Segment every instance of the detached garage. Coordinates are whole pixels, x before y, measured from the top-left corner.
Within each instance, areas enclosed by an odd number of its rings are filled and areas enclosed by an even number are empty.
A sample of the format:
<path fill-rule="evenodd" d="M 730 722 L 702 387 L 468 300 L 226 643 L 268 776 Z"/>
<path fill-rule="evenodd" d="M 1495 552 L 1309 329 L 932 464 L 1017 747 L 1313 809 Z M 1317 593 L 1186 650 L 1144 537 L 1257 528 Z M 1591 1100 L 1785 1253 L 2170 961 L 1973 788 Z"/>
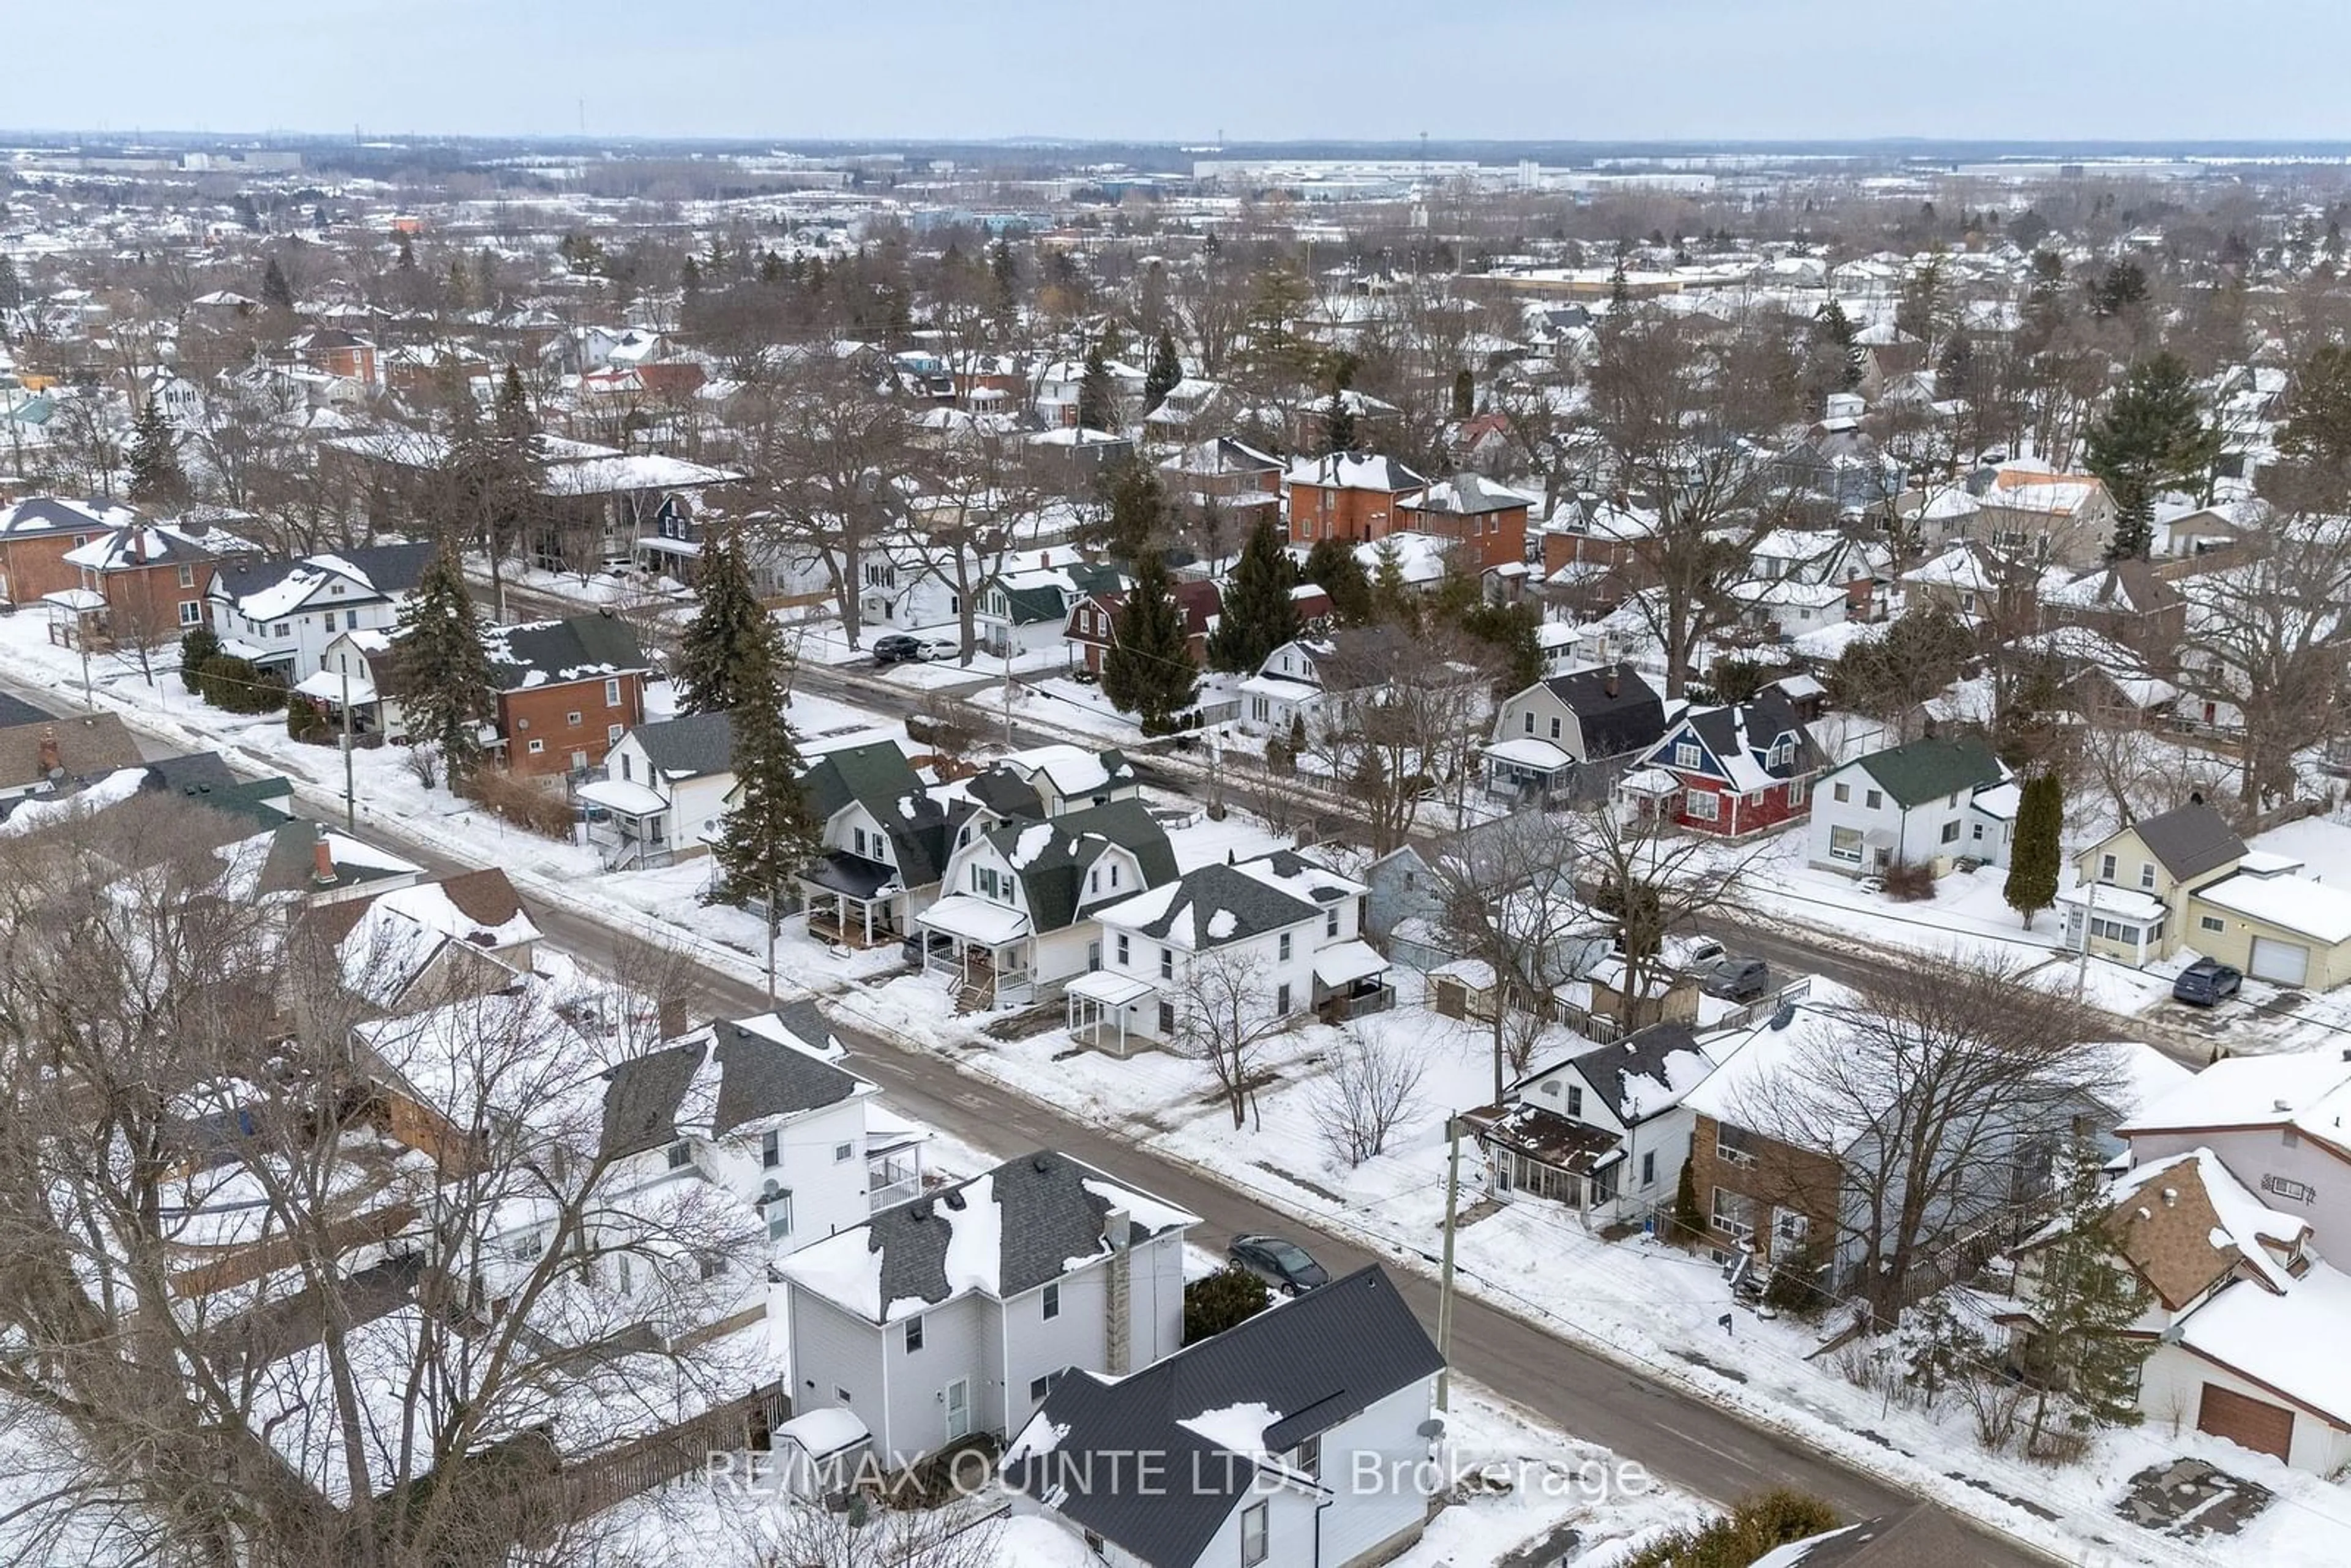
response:
<path fill-rule="evenodd" d="M 2242 870 L 2189 894 L 2183 942 L 2199 953 L 2237 967 L 2252 978 L 2281 986 L 2325 990 L 2351 980 L 2351 892 L 2298 876 Z"/>
<path fill-rule="evenodd" d="M 2253 1451 L 2270 1454 L 2282 1460 L 2289 1459 L 2296 1414 L 2288 1407 L 2252 1397 L 2208 1380 L 2202 1386 L 2197 1422 L 2198 1430 L 2236 1443 Z"/>

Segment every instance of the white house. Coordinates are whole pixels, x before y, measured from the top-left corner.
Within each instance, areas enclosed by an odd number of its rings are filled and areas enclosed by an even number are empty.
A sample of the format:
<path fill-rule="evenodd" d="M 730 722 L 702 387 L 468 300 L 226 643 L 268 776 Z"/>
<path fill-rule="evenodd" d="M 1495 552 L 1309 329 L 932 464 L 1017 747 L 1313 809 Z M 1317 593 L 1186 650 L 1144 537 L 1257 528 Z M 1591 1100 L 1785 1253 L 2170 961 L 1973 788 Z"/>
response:
<path fill-rule="evenodd" d="M 577 799 L 607 813 L 601 821 L 590 821 L 590 837 L 605 846 L 608 869 L 628 864 L 654 864 L 705 852 L 717 835 L 728 795 L 734 788 L 731 716 L 723 712 L 683 716 L 641 725 L 626 732 L 606 756 L 607 778 L 580 786 Z"/>
<path fill-rule="evenodd" d="M 1240 682 L 1241 727 L 1249 734 L 1286 735 L 1295 720 L 1303 718 L 1311 728 L 1324 693 L 1319 665 L 1333 652 L 1331 643 L 1303 638 L 1283 644 L 1269 654 L 1257 672 Z"/>
<path fill-rule="evenodd" d="M 1017 1432 L 1071 1368 L 1123 1377 L 1169 1356 L 1182 1344 L 1185 1239 L 1198 1218 L 1064 1155 L 1042 1150 L 1008 1162 L 963 1184 L 877 1211 L 867 1222 L 798 1251 L 780 1262 L 794 1409 L 848 1408 L 872 1432 L 874 1455 L 887 1464 L 906 1464 L 978 1432 Z"/>
<path fill-rule="evenodd" d="M 1366 887 L 1292 852 L 1280 851 L 1247 862 L 1205 865 L 1178 879 L 1094 911 L 1099 931 L 1099 963 L 1067 985 L 1069 1020 L 1073 1034 L 1092 1044 L 1123 1052 L 1137 1041 L 1166 1041 L 1185 1029 L 1186 1010 L 1207 1006 L 1195 973 L 1205 961 L 1245 967 L 1247 988 L 1271 1019 L 1318 1011 L 1334 1021 L 1392 1007 L 1386 959 L 1363 939 Z"/>
<path fill-rule="evenodd" d="M 1895 864 L 1930 867 L 1939 875 L 1961 857 L 1997 866 L 2007 862 L 2019 791 L 2006 768 L 1980 739 L 1966 736 L 1951 738 L 1925 738 L 1878 751 L 1830 769 L 1815 780 L 1808 837 L 1808 863 L 1856 875 L 1884 871 Z"/>
<path fill-rule="evenodd" d="M 339 633 L 356 631 L 390 632 L 436 548 L 429 544 L 391 544 L 294 558 L 269 559 L 238 557 L 221 561 L 214 570 L 204 594 L 212 628 L 225 652 L 281 674 L 293 685 L 320 671 L 327 647 Z"/>
<path fill-rule="evenodd" d="M 1430 1513 L 1437 1439 L 1428 1421 L 1442 1356 L 1379 1268 L 1371 1264 L 1119 1379 L 1080 1369 L 1060 1378 L 1006 1448 L 1000 1472 L 1025 1507 L 1059 1521 L 1113 1568 L 1347 1567 L 1389 1561 L 1418 1540 Z M 1147 1472 L 1137 1460 L 1161 1461 Z"/>

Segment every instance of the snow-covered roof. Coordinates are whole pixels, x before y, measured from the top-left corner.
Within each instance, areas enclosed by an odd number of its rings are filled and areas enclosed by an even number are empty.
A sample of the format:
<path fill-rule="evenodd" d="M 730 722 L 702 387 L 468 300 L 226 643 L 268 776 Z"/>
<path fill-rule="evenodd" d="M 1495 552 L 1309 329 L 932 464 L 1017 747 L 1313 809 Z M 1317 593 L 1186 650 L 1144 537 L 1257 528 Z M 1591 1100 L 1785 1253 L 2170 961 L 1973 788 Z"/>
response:
<path fill-rule="evenodd" d="M 2346 1325 L 2351 1323 L 2351 1278 L 2320 1261 L 2276 1293 L 2241 1283 L 2225 1289 L 2187 1318 L 2179 1332 L 2181 1343 L 2189 1350 L 2320 1413 L 2338 1425 L 2351 1426 L 2351 1359 L 2317 1349 L 2339 1343 Z"/>
<path fill-rule="evenodd" d="M 2291 876 L 2256 876 L 2239 873 L 2197 890 L 2198 900 L 2330 945 L 2351 941 L 2351 893 L 2312 881 Z"/>
<path fill-rule="evenodd" d="M 2120 1129 L 2126 1135 L 2164 1132 L 2227 1130 L 2294 1124 L 2304 1133 L 2339 1144 L 2350 1143 L 2335 1121 L 2351 1103 L 2351 1066 L 2339 1051 L 2331 1048 L 2310 1051 L 2231 1057 L 2207 1067 L 2172 1092 L 2160 1096 L 2128 1118 Z"/>

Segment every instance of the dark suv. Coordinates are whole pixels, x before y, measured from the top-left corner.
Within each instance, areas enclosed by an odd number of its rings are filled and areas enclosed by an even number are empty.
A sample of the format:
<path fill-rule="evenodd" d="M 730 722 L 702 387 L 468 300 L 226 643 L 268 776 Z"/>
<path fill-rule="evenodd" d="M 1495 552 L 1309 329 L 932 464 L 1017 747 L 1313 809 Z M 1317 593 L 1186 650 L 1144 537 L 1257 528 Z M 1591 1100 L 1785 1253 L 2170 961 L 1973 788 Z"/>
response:
<path fill-rule="evenodd" d="M 2210 1007 L 2239 991 L 2242 979 L 2241 971 L 2210 958 L 2200 958 L 2182 971 L 2175 982 L 2172 994 L 2175 999 L 2193 1006 Z"/>
<path fill-rule="evenodd" d="M 872 656 L 877 664 L 890 664 L 919 659 L 923 643 L 920 639 L 906 633 L 891 633 L 879 638 L 872 643 Z"/>
<path fill-rule="evenodd" d="M 1728 957 L 1719 961 L 1706 977 L 1702 988 L 1708 995 L 1735 1001 L 1748 1001 L 1761 998 L 1769 988 L 1769 969 L 1766 962 L 1760 958 Z"/>

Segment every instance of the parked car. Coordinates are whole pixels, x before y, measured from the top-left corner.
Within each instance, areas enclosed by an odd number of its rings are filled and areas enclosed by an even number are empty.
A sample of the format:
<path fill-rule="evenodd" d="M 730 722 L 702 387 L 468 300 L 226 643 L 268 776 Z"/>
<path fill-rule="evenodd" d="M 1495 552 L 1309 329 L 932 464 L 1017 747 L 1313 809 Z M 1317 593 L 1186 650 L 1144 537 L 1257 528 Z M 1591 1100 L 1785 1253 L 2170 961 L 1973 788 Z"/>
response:
<path fill-rule="evenodd" d="M 906 633 L 892 633 L 877 638 L 871 648 L 875 664 L 885 665 L 921 658 L 922 640 Z"/>
<path fill-rule="evenodd" d="M 1236 1235 L 1228 1249 L 1228 1260 L 1275 1287 L 1299 1294 L 1329 1282 L 1327 1271 L 1297 1244 L 1280 1238 L 1260 1235 Z"/>
<path fill-rule="evenodd" d="M 2174 999 L 2194 1006 L 2210 1007 L 2241 990 L 2243 977 L 2241 970 L 2210 958 L 2201 958 L 2185 968 L 2175 981 L 2172 993 Z"/>
<path fill-rule="evenodd" d="M 1769 967 L 1764 959 L 1725 957 L 1716 964 L 1703 982 L 1702 988 L 1708 995 L 1730 1000 L 1746 1001 L 1761 998 L 1770 988 Z"/>
<path fill-rule="evenodd" d="M 941 639 L 917 639 L 917 646 L 913 657 L 917 660 L 925 662 L 952 660 L 959 657 L 959 645 L 952 640 Z"/>

